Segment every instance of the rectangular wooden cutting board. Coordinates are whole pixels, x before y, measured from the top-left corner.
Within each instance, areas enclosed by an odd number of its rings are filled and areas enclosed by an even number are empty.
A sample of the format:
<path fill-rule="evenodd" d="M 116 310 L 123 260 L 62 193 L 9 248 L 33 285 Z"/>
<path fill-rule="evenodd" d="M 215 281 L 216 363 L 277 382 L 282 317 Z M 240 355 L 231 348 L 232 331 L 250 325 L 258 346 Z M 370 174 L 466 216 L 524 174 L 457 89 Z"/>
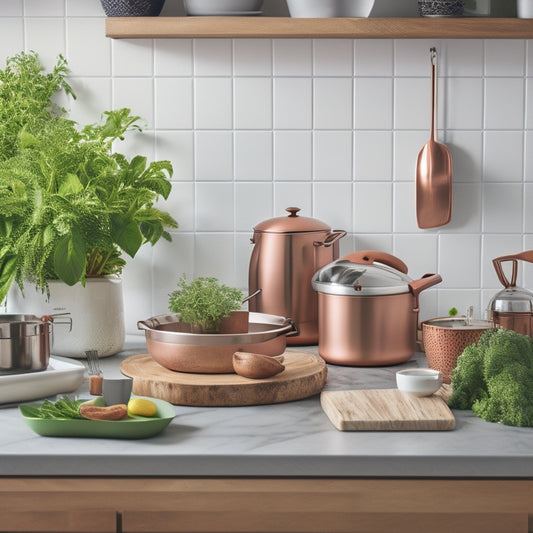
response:
<path fill-rule="evenodd" d="M 455 417 L 441 396 L 437 394 L 427 397 L 417 397 L 400 391 L 396 389 L 375 389 L 369 390 L 323 391 L 320 397 L 322 408 L 336 428 L 342 431 L 398 431 L 453 430 L 455 426 Z"/>

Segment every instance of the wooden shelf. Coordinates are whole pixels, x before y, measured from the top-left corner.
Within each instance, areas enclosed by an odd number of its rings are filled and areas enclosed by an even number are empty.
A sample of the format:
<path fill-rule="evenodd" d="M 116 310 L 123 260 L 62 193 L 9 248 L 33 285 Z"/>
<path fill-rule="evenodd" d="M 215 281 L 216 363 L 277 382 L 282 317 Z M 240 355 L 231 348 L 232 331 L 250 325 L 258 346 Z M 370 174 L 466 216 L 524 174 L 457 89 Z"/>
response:
<path fill-rule="evenodd" d="M 418 18 L 343 18 L 303 19 L 279 17 L 185 17 L 111 17 L 106 19 L 106 36 L 113 38 L 317 38 L 345 38 L 358 39 L 365 38 L 404 39 L 533 39 L 533 19 L 503 18 L 448 18 L 444 19 Z"/>

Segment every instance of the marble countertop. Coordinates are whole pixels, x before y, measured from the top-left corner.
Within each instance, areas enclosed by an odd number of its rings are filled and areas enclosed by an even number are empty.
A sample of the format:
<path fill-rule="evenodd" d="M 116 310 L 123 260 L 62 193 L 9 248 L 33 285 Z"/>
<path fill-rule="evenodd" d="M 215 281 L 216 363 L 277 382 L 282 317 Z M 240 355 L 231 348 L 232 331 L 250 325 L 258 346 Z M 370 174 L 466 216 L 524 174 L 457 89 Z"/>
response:
<path fill-rule="evenodd" d="M 161 434 L 146 440 L 86 439 L 42 437 L 35 434 L 25 423 L 16 407 L 0 406 L 0 476 L 212 476 L 353 477 L 442 477 L 533 478 L 533 428 L 516 428 L 485 422 L 468 411 L 455 411 L 456 429 L 452 431 L 400 432 L 343 432 L 336 430 L 323 412 L 317 395 L 306 399 L 282 404 L 224 408 L 175 406 L 176 417 Z M 410 361 L 393 367 L 363 368 L 328 365 L 328 381 L 324 390 L 395 388 L 395 371 L 403 368 L 427 366 L 424 354 L 417 352 Z M 119 364 L 122 359 L 146 351 L 143 337 L 131 337 L 120 354 L 101 360 L 105 376 L 119 375 Z M 87 398 L 89 384 L 86 380 L 75 394 Z M 300 347 L 293 349 L 317 353 L 316 347 Z"/>

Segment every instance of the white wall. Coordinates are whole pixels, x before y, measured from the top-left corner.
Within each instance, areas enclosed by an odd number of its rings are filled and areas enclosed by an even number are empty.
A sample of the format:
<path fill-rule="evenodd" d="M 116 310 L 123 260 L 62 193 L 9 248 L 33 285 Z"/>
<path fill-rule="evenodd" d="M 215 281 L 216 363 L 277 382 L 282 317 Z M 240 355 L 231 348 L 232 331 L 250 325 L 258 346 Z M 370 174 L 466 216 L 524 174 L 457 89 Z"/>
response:
<path fill-rule="evenodd" d="M 95 121 L 105 108 L 128 106 L 147 120 L 145 133 L 132 136 L 118 148 L 129 155 L 142 153 L 153 159 L 171 159 L 175 168 L 172 196 L 166 207 L 181 225 L 170 242 L 143 249 L 125 271 L 127 319 L 131 331 L 136 320 L 166 311 L 167 296 L 183 272 L 189 276 L 212 275 L 246 290 L 252 226 L 265 219 L 283 215 L 286 206 L 300 206 L 303 215 L 314 216 L 350 234 L 342 240 L 341 253 L 370 248 L 393 253 L 406 262 L 414 279 L 427 272 L 440 272 L 444 281 L 437 289 L 423 293 L 421 317 L 444 315 L 452 305 L 462 310 L 472 303 L 480 317 L 490 297 L 500 288 L 491 261 L 494 257 L 533 248 L 533 148 L 533 42 L 521 40 L 323 40 L 319 39 L 113 40 L 104 37 L 104 16 L 99 0 L 0 0 L 0 61 L 24 49 L 37 51 L 48 68 L 60 52 L 68 58 L 72 82 L 79 99 L 68 103 L 73 118 L 82 122 Z M 429 46 L 438 48 L 440 69 L 439 116 L 440 139 L 450 147 L 454 161 L 454 211 L 451 223 L 437 230 L 419 230 L 416 223 L 414 179 L 417 154 L 428 138 L 430 94 Z M 164 14 L 182 14 L 181 0 L 167 0 Z M 533 287 L 533 270 L 524 267 L 525 277 L 520 283 Z"/>

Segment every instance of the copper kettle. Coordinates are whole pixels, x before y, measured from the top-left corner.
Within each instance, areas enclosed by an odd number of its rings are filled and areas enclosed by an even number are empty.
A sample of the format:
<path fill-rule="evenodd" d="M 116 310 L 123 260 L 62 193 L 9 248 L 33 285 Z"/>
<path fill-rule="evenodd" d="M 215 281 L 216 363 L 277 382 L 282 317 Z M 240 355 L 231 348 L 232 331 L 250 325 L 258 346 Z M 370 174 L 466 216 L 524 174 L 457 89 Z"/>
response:
<path fill-rule="evenodd" d="M 505 256 L 503 256 L 493 259 L 493 264 L 495 268 L 498 278 L 505 288 L 497 293 L 491 300 L 488 307 L 489 317 L 493 322 L 495 326 L 513 330 L 519 333 L 533 337 L 533 292 L 516 286 L 518 267 L 518 260 L 521 260 L 533 263 L 533 250 Z M 512 271 L 511 280 L 508 280 L 503 270 L 502 263 L 508 261 L 512 261 Z"/>
<path fill-rule="evenodd" d="M 266 220 L 255 226 L 251 241 L 254 246 L 251 256 L 249 268 L 249 290 L 250 294 L 260 290 L 259 294 L 249 301 L 249 311 L 278 315 L 291 318 L 295 323 L 300 333 L 287 339 L 287 344 L 296 345 L 309 345 L 318 343 L 318 302 L 317 295 L 312 287 L 311 280 L 316 271 L 339 257 L 339 239 L 346 235 L 346 231 L 338 230 L 332 231 L 328 225 L 317 219 L 299 216 L 300 209 L 296 207 L 287 207 L 289 215 Z"/>

